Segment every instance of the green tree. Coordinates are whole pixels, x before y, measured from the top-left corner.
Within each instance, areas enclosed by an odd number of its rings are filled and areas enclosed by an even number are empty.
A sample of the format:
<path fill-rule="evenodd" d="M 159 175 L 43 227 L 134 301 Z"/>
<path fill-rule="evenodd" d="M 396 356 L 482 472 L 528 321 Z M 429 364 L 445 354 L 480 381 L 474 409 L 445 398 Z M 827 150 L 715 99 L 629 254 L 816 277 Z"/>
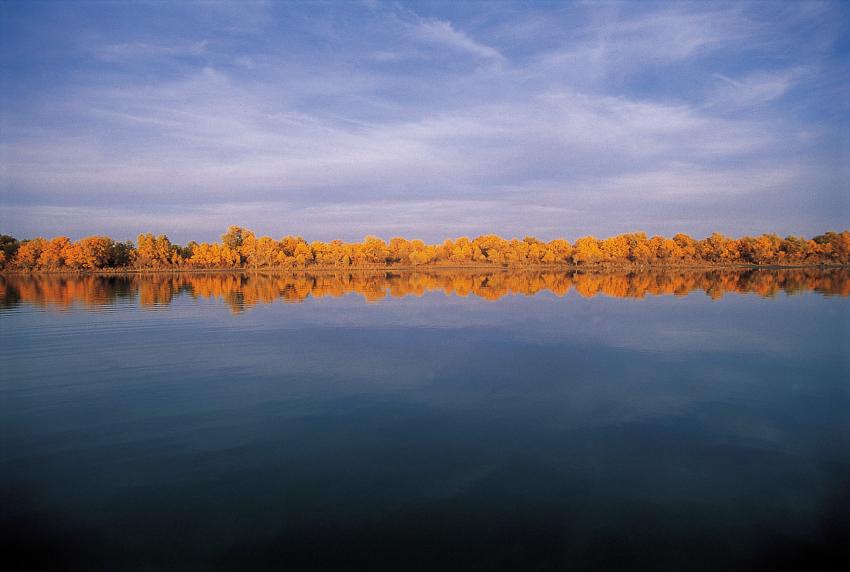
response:
<path fill-rule="evenodd" d="M 2 234 L 0 237 L 0 248 L 5 256 L 5 260 L 9 261 L 13 259 L 20 245 L 20 241 L 9 235 Z"/>

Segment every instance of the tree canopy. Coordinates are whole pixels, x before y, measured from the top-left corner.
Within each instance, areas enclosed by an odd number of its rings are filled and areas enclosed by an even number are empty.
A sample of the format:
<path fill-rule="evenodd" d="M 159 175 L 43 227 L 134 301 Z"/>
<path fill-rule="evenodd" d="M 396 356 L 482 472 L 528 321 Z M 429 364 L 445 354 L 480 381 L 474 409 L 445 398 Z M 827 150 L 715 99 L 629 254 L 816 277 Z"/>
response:
<path fill-rule="evenodd" d="M 276 240 L 268 236 L 258 237 L 248 229 L 231 225 L 218 242 L 190 242 L 185 246 L 173 244 L 166 235 L 140 234 L 135 242 L 118 242 L 106 236 L 91 236 L 75 241 L 63 236 L 48 239 L 41 237 L 20 241 L 8 235 L 0 235 L 0 269 L 29 271 L 92 271 L 117 268 L 152 269 L 301 269 L 312 268 L 462 266 L 502 266 L 517 267 L 580 266 L 799 265 L 850 264 L 850 231 L 830 232 L 810 238 L 765 234 L 755 237 L 730 238 L 716 232 L 701 241 L 681 233 L 668 238 L 635 232 L 599 239 L 587 235 L 571 243 L 561 238 L 545 242 L 531 236 L 509 239 L 490 234 L 474 238 L 460 237 L 433 244 L 396 237 L 387 242 L 378 237 L 368 236 L 361 242 L 348 243 L 339 240 L 307 242 L 303 237 L 288 235 Z"/>

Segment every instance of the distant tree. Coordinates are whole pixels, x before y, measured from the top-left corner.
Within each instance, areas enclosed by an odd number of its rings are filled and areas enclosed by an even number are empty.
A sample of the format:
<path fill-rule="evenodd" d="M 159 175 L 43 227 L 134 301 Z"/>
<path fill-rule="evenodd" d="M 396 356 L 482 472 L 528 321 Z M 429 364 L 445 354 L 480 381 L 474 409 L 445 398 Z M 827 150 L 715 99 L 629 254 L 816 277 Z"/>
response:
<path fill-rule="evenodd" d="M 178 256 L 181 260 L 189 260 L 192 256 L 193 250 L 198 244 L 194 241 L 189 241 L 186 246 L 172 245 L 172 247 L 176 252 Z"/>
<path fill-rule="evenodd" d="M 118 268 L 128 266 L 131 262 L 135 249 L 134 244 L 130 241 L 123 242 L 112 242 L 109 253 L 109 267 Z"/>
<path fill-rule="evenodd" d="M 74 268 L 76 255 L 71 240 L 67 237 L 54 237 L 42 245 L 42 249 L 37 261 L 37 268 L 45 270 L 59 270 L 67 265 Z"/>
<path fill-rule="evenodd" d="M 697 255 L 697 241 L 686 234 L 678 233 L 672 239 L 676 244 L 679 250 L 679 255 L 682 260 L 693 260 Z"/>
<path fill-rule="evenodd" d="M 278 241 L 266 236 L 257 238 L 249 229 L 231 225 L 220 243 L 199 243 L 191 241 L 184 246 L 172 244 L 166 235 L 139 234 L 136 245 L 129 241 L 119 243 L 106 236 L 90 236 L 73 243 L 68 237 L 41 238 L 19 241 L 8 235 L 0 235 L 0 268 L 43 271 L 70 269 L 82 271 L 133 266 L 146 269 L 178 268 L 184 266 L 200 268 L 275 268 L 300 269 L 313 267 L 346 268 L 350 266 L 435 265 L 488 265 L 520 267 L 572 264 L 576 265 L 729 264 L 850 264 L 850 231 L 828 232 L 808 240 L 802 237 L 788 236 L 784 238 L 771 234 L 733 239 L 717 233 L 698 241 L 681 232 L 670 239 L 660 236 L 647 237 L 644 232 L 626 233 L 600 240 L 590 236 L 580 238 L 572 245 L 562 238 L 544 242 L 532 236 L 507 240 L 493 234 L 479 236 L 473 239 L 463 236 L 430 245 L 418 239 L 393 238 L 387 243 L 375 236 L 367 236 L 362 242 L 348 243 L 339 240 L 306 242 L 301 236 L 288 235 Z M 469 292 L 472 286 L 464 282 L 462 289 Z M 589 281 L 582 288 L 592 291 Z M 369 295 L 379 295 L 379 289 Z"/>
<path fill-rule="evenodd" d="M 724 263 L 738 261 L 740 260 L 740 255 L 736 242 L 716 232 L 709 237 L 698 242 L 697 247 L 697 253 L 703 260 L 716 263 Z"/>
<path fill-rule="evenodd" d="M 40 237 L 30 240 L 25 240 L 20 243 L 13 261 L 13 265 L 20 268 L 31 270 L 37 268 L 39 259 L 43 250 L 47 243 L 45 239 Z"/>
<path fill-rule="evenodd" d="M 149 268 L 156 269 L 171 266 L 173 262 L 173 250 L 170 241 L 165 234 L 154 237 L 151 233 L 140 234 L 137 240 L 137 247 L 134 253 L 134 261 L 135 265 L 141 268 Z"/>
<path fill-rule="evenodd" d="M 93 236 L 84 238 L 77 242 L 72 249 L 72 255 L 69 261 L 69 266 L 79 269 L 90 270 L 105 268 L 109 265 L 111 253 L 113 247 L 114 241 L 108 237 L 104 236 Z"/>
<path fill-rule="evenodd" d="M 4 254 L 5 260 L 10 261 L 13 259 L 20 245 L 19 241 L 10 235 L 0 234 L 0 249 Z"/>
<path fill-rule="evenodd" d="M 591 264 L 600 262 L 604 258 L 604 254 L 600 246 L 600 241 L 591 236 L 580 238 L 576 241 L 573 248 L 572 257 L 573 262 L 577 264 Z"/>
<path fill-rule="evenodd" d="M 221 240 L 224 246 L 226 246 L 235 251 L 239 251 L 242 246 L 244 240 L 244 236 L 246 232 L 241 226 L 231 225 L 221 237 Z"/>

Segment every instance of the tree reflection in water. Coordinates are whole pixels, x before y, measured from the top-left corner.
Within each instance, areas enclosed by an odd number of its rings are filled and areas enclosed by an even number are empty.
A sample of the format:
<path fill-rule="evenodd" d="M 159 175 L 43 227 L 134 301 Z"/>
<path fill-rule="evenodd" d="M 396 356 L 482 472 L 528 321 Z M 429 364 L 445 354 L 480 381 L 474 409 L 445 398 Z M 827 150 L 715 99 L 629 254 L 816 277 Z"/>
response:
<path fill-rule="evenodd" d="M 114 276 L 102 275 L 65 276 L 53 275 L 0 275 L 0 308 L 9 308 L 23 302 L 57 310 L 77 304 L 93 307 L 112 304 L 119 300 L 137 300 L 142 307 L 168 305 L 178 296 L 206 299 L 217 298 L 227 303 L 233 312 L 238 313 L 257 305 L 275 302 L 302 302 L 310 298 L 339 297 L 348 294 L 358 294 L 369 302 L 441 292 L 447 296 L 474 297 L 494 301 L 512 295 L 531 296 L 547 292 L 559 297 L 565 296 L 572 290 L 581 297 L 603 296 L 634 299 L 665 295 L 683 296 L 695 291 L 702 291 L 715 300 L 729 293 L 752 294 L 765 297 L 811 291 L 827 295 L 850 297 L 850 269 L 799 269 L 675 270 L 632 273 L 594 273 L 539 271 L 500 271 L 362 272 L 306 272 L 286 274 L 246 273 L 163 273 Z"/>

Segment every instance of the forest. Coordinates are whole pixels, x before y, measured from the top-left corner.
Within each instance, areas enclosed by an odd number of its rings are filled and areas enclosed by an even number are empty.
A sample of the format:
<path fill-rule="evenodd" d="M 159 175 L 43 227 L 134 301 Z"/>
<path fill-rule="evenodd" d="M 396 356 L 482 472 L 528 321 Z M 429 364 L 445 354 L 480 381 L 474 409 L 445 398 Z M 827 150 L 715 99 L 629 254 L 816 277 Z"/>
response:
<path fill-rule="evenodd" d="M 92 236 L 73 241 L 65 236 L 20 240 L 8 235 L 0 235 L 0 269 L 9 272 L 81 272 L 117 270 L 262 269 L 302 270 L 306 269 L 448 267 L 547 267 L 566 266 L 595 268 L 645 266 L 850 265 L 850 231 L 829 232 L 810 238 L 765 234 L 755 237 L 730 238 L 718 233 L 699 240 L 682 233 L 669 238 L 636 232 L 599 239 L 592 236 L 581 237 L 571 243 L 564 239 L 542 241 L 532 237 L 505 239 L 491 233 L 473 238 L 461 237 L 434 244 L 397 237 L 387 241 L 368 235 L 362 242 L 322 241 L 308 242 L 300 236 L 286 236 L 278 240 L 265 236 L 257 237 L 251 230 L 231 225 L 218 242 L 190 242 L 183 246 L 172 243 L 166 235 L 140 234 L 135 241 L 118 242 L 106 236 Z"/>

